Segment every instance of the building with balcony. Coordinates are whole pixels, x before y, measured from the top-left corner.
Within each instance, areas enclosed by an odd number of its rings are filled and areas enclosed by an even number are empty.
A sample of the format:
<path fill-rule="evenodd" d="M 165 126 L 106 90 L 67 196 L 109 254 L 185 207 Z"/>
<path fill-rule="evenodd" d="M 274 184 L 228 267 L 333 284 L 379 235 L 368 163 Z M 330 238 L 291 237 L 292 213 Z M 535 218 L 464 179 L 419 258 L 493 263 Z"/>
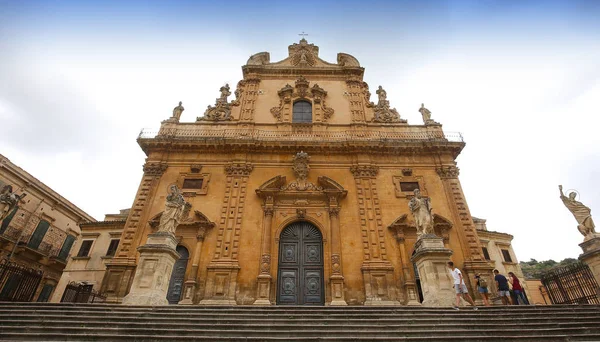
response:
<path fill-rule="evenodd" d="M 10 185 L 14 194 L 20 197 L 16 206 L 11 209 L 0 223 L 0 257 L 3 271 L 0 278 L 0 300 L 21 300 L 45 302 L 50 299 L 66 265 L 73 246 L 81 233 L 80 225 L 85 222 L 95 222 L 95 219 L 30 174 L 13 163 L 6 157 L 0 154 L 0 190 Z"/>
<path fill-rule="evenodd" d="M 156 131 L 143 130 L 137 141 L 147 156 L 143 175 L 123 231 L 117 253 L 108 263 L 101 290 L 110 302 L 121 302 L 131 287 L 136 268 L 141 267 L 140 285 L 161 269 L 151 259 L 140 266 L 138 249 L 157 228 L 170 186 L 176 183 L 191 206 L 176 230 L 179 257 L 169 281 L 168 300 L 172 303 L 201 304 L 322 305 L 419 305 L 417 278 L 411 259 L 418 233 L 408 204 L 416 189 L 432 201 L 434 231 L 453 252 L 452 261 L 463 270 L 468 287 L 474 292 L 474 275 L 478 272 L 491 279 L 494 265 L 485 257 L 477 230 L 461 187 L 456 159 L 466 145 L 459 133 L 445 132 L 426 107 L 414 100 L 423 121 L 409 124 L 393 106 L 384 87 L 378 86 L 373 100 L 369 85 L 362 79 L 365 71 L 356 58 L 341 52 L 333 63 L 320 59 L 318 47 L 303 40 L 288 47 L 288 58 L 272 63 L 268 51 L 252 55 L 242 68 L 243 76 L 233 91 L 226 83 L 219 90 L 220 94 L 201 116 L 191 118 L 180 102 Z"/>

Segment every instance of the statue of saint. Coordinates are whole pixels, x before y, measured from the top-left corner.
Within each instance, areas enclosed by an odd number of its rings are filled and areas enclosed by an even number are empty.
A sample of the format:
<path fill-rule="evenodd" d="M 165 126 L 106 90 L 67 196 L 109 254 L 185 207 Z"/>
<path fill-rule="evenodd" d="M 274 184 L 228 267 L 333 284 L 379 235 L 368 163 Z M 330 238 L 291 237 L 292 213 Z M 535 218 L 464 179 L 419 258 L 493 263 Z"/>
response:
<path fill-rule="evenodd" d="M 166 232 L 174 234 L 177 227 L 183 215 L 186 204 L 186 202 L 177 186 L 172 184 L 169 188 L 170 192 L 166 199 L 165 210 L 161 216 L 158 228 L 158 232 Z"/>
<path fill-rule="evenodd" d="M 26 196 L 26 194 L 20 195 L 20 196 L 13 193 L 13 189 L 11 185 L 5 185 L 0 192 L 0 221 L 7 217 L 19 202 L 20 200 Z"/>
<path fill-rule="evenodd" d="M 426 107 L 425 109 L 423 102 L 422 105 L 419 111 L 422 115 L 424 124 L 425 123 L 426 125 L 427 123 L 432 121 L 431 117 L 431 113 Z"/>
<path fill-rule="evenodd" d="M 226 84 L 226 85 L 220 88 L 221 95 L 219 100 L 216 102 L 220 102 L 227 103 L 227 97 L 231 95 L 230 88 L 228 84 Z"/>
<path fill-rule="evenodd" d="M 425 234 L 434 234 L 432 212 L 431 214 L 432 208 L 431 207 L 429 198 L 425 198 L 421 196 L 419 189 L 414 189 L 414 197 L 410 200 L 409 204 L 409 208 L 414 218 L 417 229 L 418 236 L 421 236 Z"/>
<path fill-rule="evenodd" d="M 578 223 L 577 227 L 581 234 L 587 239 L 591 238 L 595 236 L 595 226 L 591 216 L 591 210 L 580 202 L 575 200 L 576 194 L 575 192 L 570 192 L 567 197 L 564 195 L 562 185 L 559 185 L 560 197 L 564 204 L 569 210 L 573 215 Z"/>
<path fill-rule="evenodd" d="M 377 96 L 378 94 L 378 105 L 385 101 L 387 101 L 387 92 L 381 87 L 383 86 L 379 86 L 377 91 L 376 92 Z"/>
<path fill-rule="evenodd" d="M 183 111 L 185 110 L 183 106 L 182 105 L 182 101 L 180 101 L 178 106 L 173 109 L 173 114 L 172 118 L 173 116 L 178 122 L 181 116 Z"/>

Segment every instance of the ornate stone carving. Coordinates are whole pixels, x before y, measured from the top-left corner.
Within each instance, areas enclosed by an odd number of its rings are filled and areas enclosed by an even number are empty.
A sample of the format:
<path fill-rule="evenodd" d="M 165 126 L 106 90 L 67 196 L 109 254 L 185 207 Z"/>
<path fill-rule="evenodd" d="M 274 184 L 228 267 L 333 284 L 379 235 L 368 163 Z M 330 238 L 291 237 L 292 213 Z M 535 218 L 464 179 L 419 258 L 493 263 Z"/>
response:
<path fill-rule="evenodd" d="M 301 151 L 296 154 L 293 159 L 293 164 L 292 169 L 298 180 L 294 181 L 287 185 L 283 185 L 281 188 L 282 191 L 290 190 L 295 191 L 322 191 L 323 188 L 308 181 L 307 179 L 310 168 L 308 164 L 310 157 L 307 153 Z"/>
<path fill-rule="evenodd" d="M 268 254 L 263 254 L 261 257 L 261 273 L 265 273 L 265 274 L 269 273 L 270 269 L 271 261 L 271 256 Z"/>
<path fill-rule="evenodd" d="M 459 175 L 459 168 L 455 166 L 441 166 L 443 167 L 436 168 L 436 171 L 440 177 L 440 178 L 444 179 L 453 178 L 457 178 Z"/>
<path fill-rule="evenodd" d="M 293 66 L 306 67 L 314 66 L 317 61 L 318 51 L 318 47 L 313 44 L 309 44 L 303 37 L 299 43 L 295 43 L 289 46 L 288 49 L 290 58 L 290 62 Z"/>
<path fill-rule="evenodd" d="M 419 110 L 419 111 L 422 115 L 423 121 L 425 125 L 439 125 L 439 123 L 431 119 L 431 113 L 428 109 L 424 107 L 424 104 L 422 104 L 420 109 Z"/>
<path fill-rule="evenodd" d="M 200 164 L 192 164 L 190 167 L 191 174 L 192 173 L 199 173 L 202 169 L 202 165 Z"/>
<path fill-rule="evenodd" d="M 267 207 L 263 209 L 264 215 L 266 217 L 272 217 L 274 213 L 274 208 L 268 207 Z"/>
<path fill-rule="evenodd" d="M 376 177 L 378 173 L 379 169 L 379 167 L 375 165 L 353 165 L 350 169 L 351 172 L 355 178 Z"/>
<path fill-rule="evenodd" d="M 146 162 L 143 167 L 143 170 L 146 175 L 155 176 L 161 176 L 166 170 L 168 166 L 167 163 L 157 162 Z"/>
<path fill-rule="evenodd" d="M 288 84 L 287 84 L 277 92 L 280 99 L 279 106 L 270 108 L 270 111 L 275 118 L 280 122 L 290 120 L 291 110 L 291 105 L 295 99 L 312 99 L 313 105 L 313 122 L 327 122 L 334 113 L 333 109 L 326 106 L 325 99 L 327 95 L 327 92 L 317 84 L 314 84 L 311 89 L 309 80 L 301 76 L 295 81 L 294 87 Z M 285 111 L 288 115 L 283 115 Z"/>
<path fill-rule="evenodd" d="M 340 256 L 337 254 L 333 254 L 331 257 L 332 273 L 336 274 L 340 274 L 341 272 L 341 263 Z"/>
<path fill-rule="evenodd" d="M 417 229 L 417 235 L 420 237 L 425 235 L 434 234 L 433 223 L 432 210 L 429 198 L 422 197 L 419 190 L 415 188 L 414 193 L 414 197 L 410 200 L 408 205 L 410 210 L 413 215 Z"/>
<path fill-rule="evenodd" d="M 238 175 L 247 176 L 251 173 L 253 169 L 253 165 L 248 163 L 237 163 L 233 162 L 225 166 L 225 171 L 227 175 L 231 176 Z"/>
<path fill-rule="evenodd" d="M 176 229 L 180 221 L 184 215 L 185 208 L 187 204 L 182 195 L 180 191 L 176 185 L 172 185 L 168 188 L 170 192 L 166 199 L 165 209 L 160 218 L 160 221 L 158 227 L 158 232 L 166 232 L 174 235 Z"/>
<path fill-rule="evenodd" d="M 306 209 L 296 209 L 296 213 L 298 218 L 301 219 L 305 218 L 306 216 Z"/>
<path fill-rule="evenodd" d="M 249 65 L 265 65 L 270 63 L 270 54 L 267 52 L 261 52 L 253 55 L 249 58 L 246 64 Z"/>
<path fill-rule="evenodd" d="M 329 209 L 329 213 L 331 217 L 339 217 L 340 208 L 338 207 L 330 207 Z"/>
<path fill-rule="evenodd" d="M 374 122 L 391 123 L 405 123 L 408 121 L 401 119 L 399 114 L 395 108 L 391 108 L 388 100 L 387 99 L 387 92 L 380 85 L 376 93 L 378 96 L 378 104 L 374 108 L 374 115 L 373 120 Z"/>
<path fill-rule="evenodd" d="M 13 187 L 10 185 L 5 185 L 0 193 L 0 221 L 7 217 L 18 204 L 20 200 L 26 196 L 26 194 L 17 195 L 16 193 L 13 193 Z"/>
<path fill-rule="evenodd" d="M 198 117 L 197 121 L 207 120 L 208 121 L 227 121 L 232 120 L 231 115 L 231 107 L 239 105 L 239 101 L 237 101 L 237 96 L 241 95 L 236 90 L 236 100 L 230 103 L 228 102 L 227 97 L 231 95 L 230 88 L 228 84 L 220 88 L 221 96 L 215 100 L 215 106 L 209 106 L 205 112 L 203 117 Z"/>
<path fill-rule="evenodd" d="M 354 57 L 351 55 L 344 53 L 338 53 L 337 57 L 337 61 L 338 65 L 342 66 L 351 67 L 360 67 L 359 61 Z"/>
<path fill-rule="evenodd" d="M 402 171 L 402 175 L 405 176 L 412 176 L 413 172 L 411 168 L 403 168 Z"/>
<path fill-rule="evenodd" d="M 578 223 L 577 227 L 580 233 L 584 236 L 586 240 L 590 239 L 596 236 L 595 227 L 591 214 L 591 209 L 575 199 L 577 194 L 575 191 L 570 192 L 567 197 L 564 195 L 562 185 L 559 185 L 560 197 L 563 203 L 567 208 L 573 215 Z"/>
<path fill-rule="evenodd" d="M 182 101 L 179 101 L 179 105 L 173 109 L 173 114 L 171 118 L 173 120 L 177 122 L 179 122 L 181 116 L 183 111 L 185 110 L 183 106 L 182 105 Z"/>

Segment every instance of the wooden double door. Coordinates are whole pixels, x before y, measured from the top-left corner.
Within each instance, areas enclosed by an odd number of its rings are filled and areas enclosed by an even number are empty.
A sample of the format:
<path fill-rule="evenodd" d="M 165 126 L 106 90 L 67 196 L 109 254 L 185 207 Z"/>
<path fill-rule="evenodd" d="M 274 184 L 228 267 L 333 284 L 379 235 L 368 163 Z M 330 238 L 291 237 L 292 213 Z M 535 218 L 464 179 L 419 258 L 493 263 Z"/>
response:
<path fill-rule="evenodd" d="M 277 305 L 324 305 L 323 246 L 323 238 L 318 228 L 307 222 L 295 222 L 284 229 L 280 236 L 279 245 L 278 268 Z"/>

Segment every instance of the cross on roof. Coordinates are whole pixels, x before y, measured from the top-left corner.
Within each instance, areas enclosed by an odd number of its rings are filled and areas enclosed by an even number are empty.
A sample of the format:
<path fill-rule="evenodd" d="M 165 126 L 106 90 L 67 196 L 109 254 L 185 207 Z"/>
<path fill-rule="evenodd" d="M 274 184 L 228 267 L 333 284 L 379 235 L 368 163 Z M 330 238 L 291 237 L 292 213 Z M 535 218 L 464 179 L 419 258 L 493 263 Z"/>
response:
<path fill-rule="evenodd" d="M 307 36 L 309 35 L 307 34 L 306 34 L 303 30 L 301 34 L 297 34 L 303 38 L 301 39 L 304 39 L 306 35 Z"/>

